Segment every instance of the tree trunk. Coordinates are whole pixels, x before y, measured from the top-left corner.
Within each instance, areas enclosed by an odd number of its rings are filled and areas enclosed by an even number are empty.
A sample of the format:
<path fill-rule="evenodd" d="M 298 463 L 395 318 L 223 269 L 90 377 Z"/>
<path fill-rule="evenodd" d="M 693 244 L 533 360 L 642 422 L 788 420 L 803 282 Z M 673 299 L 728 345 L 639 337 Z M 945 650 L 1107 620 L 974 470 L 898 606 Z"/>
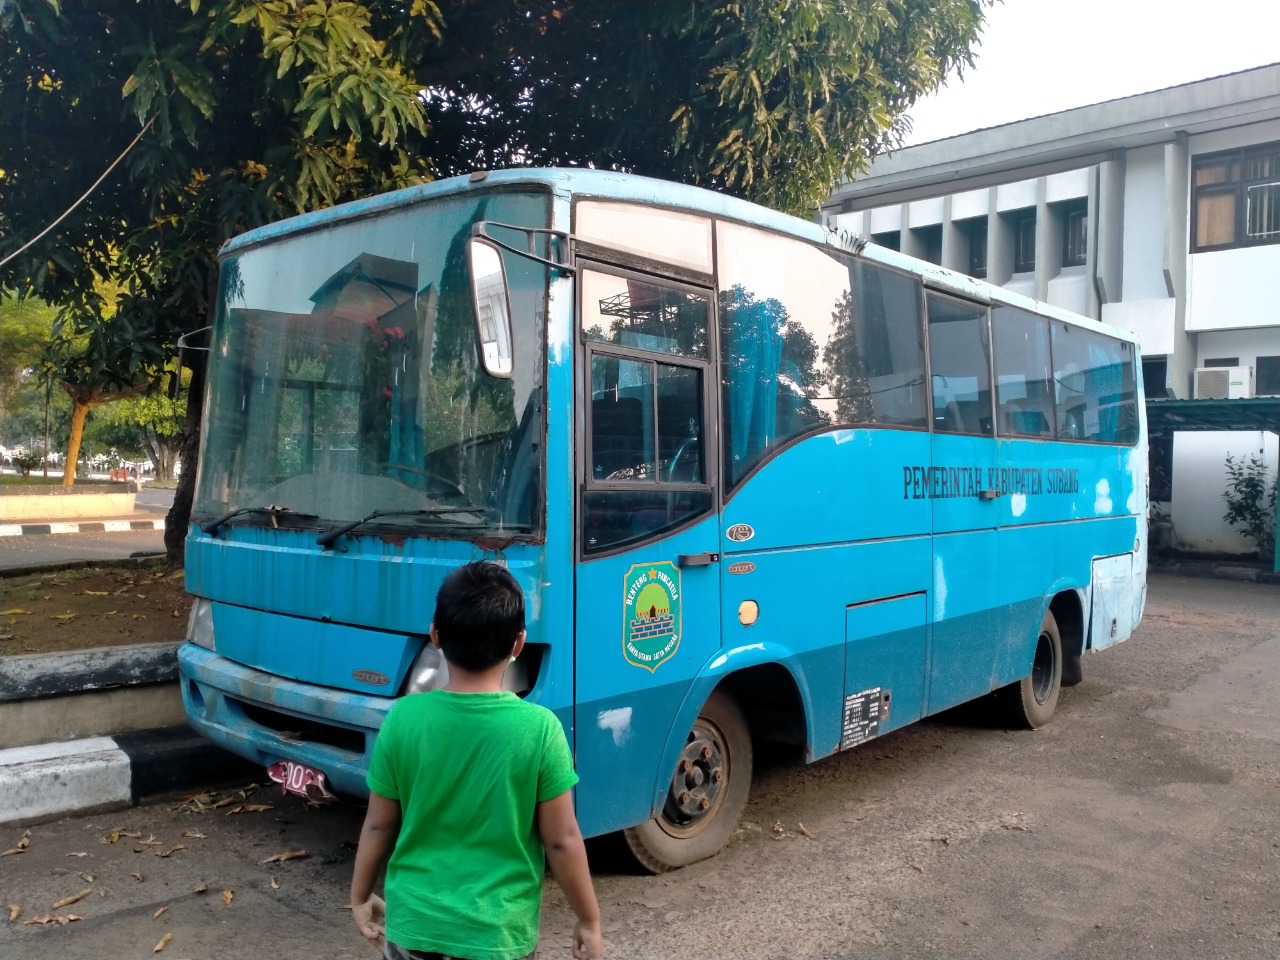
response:
<path fill-rule="evenodd" d="M 174 570 L 183 567 L 185 540 L 192 510 L 198 462 L 204 395 L 204 379 L 208 363 L 203 355 L 197 354 L 190 365 L 192 373 L 188 387 L 186 423 L 180 456 L 182 468 L 172 506 L 167 516 L 165 536 L 166 556 L 169 569 Z"/>
<path fill-rule="evenodd" d="M 72 486 L 76 478 L 77 463 L 80 450 L 85 422 L 91 405 L 73 397 L 73 406 L 62 486 Z"/>

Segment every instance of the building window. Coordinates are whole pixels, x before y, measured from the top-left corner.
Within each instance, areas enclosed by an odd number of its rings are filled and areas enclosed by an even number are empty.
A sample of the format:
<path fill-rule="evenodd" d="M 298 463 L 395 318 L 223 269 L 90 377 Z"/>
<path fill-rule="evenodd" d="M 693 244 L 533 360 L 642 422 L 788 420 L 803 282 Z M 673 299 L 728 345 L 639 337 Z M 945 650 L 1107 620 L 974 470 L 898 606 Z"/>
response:
<path fill-rule="evenodd" d="M 942 228 L 940 224 L 913 229 L 919 258 L 935 265 L 942 265 Z"/>
<path fill-rule="evenodd" d="M 1170 397 L 1170 393 L 1167 387 L 1167 357 L 1145 357 L 1142 361 L 1142 366 L 1144 393 L 1145 399 L 1165 399 Z"/>
<path fill-rule="evenodd" d="M 1061 213 L 1063 226 L 1062 267 L 1082 266 L 1086 264 L 1088 228 L 1087 200 L 1080 200 L 1063 205 Z"/>
<path fill-rule="evenodd" d="M 880 233 L 872 233 L 871 238 L 872 242 L 882 247 L 896 251 L 900 251 L 901 248 L 899 231 L 889 231 Z"/>
<path fill-rule="evenodd" d="M 1036 253 L 1036 216 L 1034 210 L 1026 210 L 1015 214 L 1012 219 L 1014 238 L 1014 273 L 1034 272 Z"/>
<path fill-rule="evenodd" d="M 968 243 L 968 274 L 973 277 L 983 279 L 987 278 L 987 260 L 988 226 L 986 217 L 979 217 L 963 222 L 962 227 Z"/>
<path fill-rule="evenodd" d="M 1193 200 L 1192 206 L 1191 251 L 1195 252 L 1261 244 L 1280 243 L 1280 142 L 1194 158 L 1192 178 Z"/>
<path fill-rule="evenodd" d="M 1205 359 L 1201 365 L 1203 367 L 1225 368 L 1236 367 L 1240 365 L 1239 357 L 1225 357 L 1223 358 L 1213 358 Z"/>
<path fill-rule="evenodd" d="M 1257 356 L 1255 363 L 1255 394 L 1259 396 L 1280 395 L 1280 355 L 1275 356 Z"/>

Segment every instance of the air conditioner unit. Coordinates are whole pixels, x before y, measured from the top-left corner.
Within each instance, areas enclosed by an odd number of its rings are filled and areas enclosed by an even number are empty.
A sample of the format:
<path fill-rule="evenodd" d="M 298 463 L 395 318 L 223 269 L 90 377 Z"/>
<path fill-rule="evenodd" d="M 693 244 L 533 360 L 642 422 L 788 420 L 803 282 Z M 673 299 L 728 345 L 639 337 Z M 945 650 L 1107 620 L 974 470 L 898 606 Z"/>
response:
<path fill-rule="evenodd" d="M 1235 367 L 1208 367 L 1196 368 L 1194 374 L 1194 399 L 1227 399 L 1250 398 L 1254 395 L 1252 366 L 1237 366 Z"/>

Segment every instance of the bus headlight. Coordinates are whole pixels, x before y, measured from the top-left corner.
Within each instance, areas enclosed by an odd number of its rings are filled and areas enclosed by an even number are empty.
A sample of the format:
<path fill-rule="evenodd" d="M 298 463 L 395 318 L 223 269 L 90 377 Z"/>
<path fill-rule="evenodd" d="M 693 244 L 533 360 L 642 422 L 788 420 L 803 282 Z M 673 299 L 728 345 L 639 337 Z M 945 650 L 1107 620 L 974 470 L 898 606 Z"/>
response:
<path fill-rule="evenodd" d="M 411 694 L 437 689 L 444 686 L 449 680 L 448 666 L 440 650 L 428 642 L 416 659 L 410 672 L 406 693 Z"/>
<path fill-rule="evenodd" d="M 189 618 L 186 637 L 189 641 L 209 650 L 215 651 L 214 626 L 212 616 L 212 603 L 208 598 L 195 597 Z"/>

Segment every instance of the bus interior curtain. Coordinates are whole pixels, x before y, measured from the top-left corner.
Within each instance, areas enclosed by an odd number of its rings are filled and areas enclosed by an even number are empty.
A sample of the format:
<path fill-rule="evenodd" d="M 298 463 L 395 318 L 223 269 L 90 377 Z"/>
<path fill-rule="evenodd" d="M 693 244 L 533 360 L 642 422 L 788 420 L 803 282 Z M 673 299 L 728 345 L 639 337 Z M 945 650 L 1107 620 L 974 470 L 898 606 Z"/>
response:
<path fill-rule="evenodd" d="M 733 368 L 729 398 L 732 451 L 753 460 L 753 454 L 769 446 L 776 432 L 778 376 L 783 344 L 782 329 L 783 318 L 781 305 L 776 300 L 758 301 L 743 292 L 740 287 L 733 287 L 730 308 L 735 322 L 726 325 L 726 354 Z"/>

